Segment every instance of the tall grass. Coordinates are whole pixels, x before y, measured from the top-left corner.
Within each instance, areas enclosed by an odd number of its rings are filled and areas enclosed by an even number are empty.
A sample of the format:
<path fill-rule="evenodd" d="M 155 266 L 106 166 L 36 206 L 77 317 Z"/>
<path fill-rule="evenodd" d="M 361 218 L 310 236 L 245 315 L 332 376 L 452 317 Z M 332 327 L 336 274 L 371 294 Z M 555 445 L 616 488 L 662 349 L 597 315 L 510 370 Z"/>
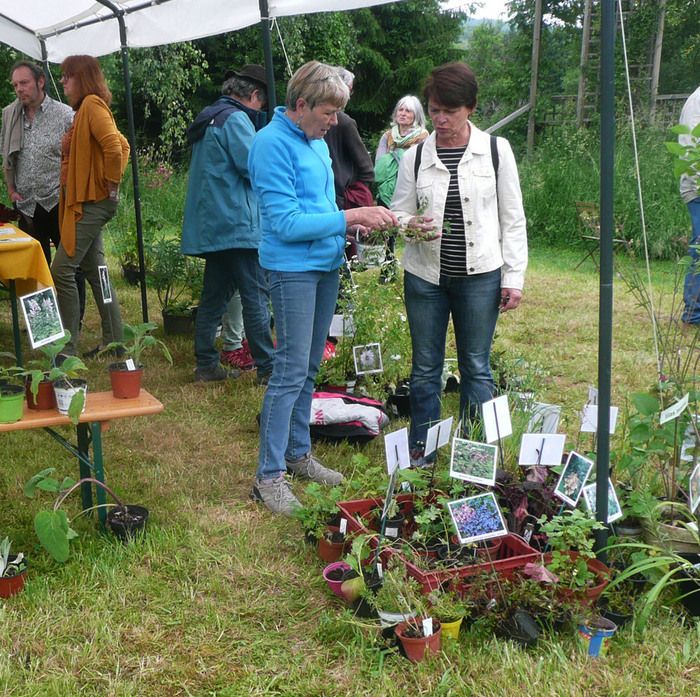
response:
<path fill-rule="evenodd" d="M 578 242 L 578 226 L 575 201 L 598 201 L 600 169 L 599 137 L 595 129 L 560 129 L 548 131 L 537 148 L 531 160 L 523 158 L 519 164 L 530 240 L 556 246 L 569 246 Z M 672 159 L 663 143 L 674 138 L 669 132 L 648 127 L 638 134 L 639 166 L 649 249 L 652 258 L 673 259 L 685 253 L 685 246 L 690 227 L 687 211 L 678 194 L 678 182 L 673 173 Z M 615 151 L 614 205 L 616 222 L 623 225 L 624 236 L 632 241 L 635 250 L 642 251 L 642 227 L 631 134 L 629 124 L 618 124 Z"/>

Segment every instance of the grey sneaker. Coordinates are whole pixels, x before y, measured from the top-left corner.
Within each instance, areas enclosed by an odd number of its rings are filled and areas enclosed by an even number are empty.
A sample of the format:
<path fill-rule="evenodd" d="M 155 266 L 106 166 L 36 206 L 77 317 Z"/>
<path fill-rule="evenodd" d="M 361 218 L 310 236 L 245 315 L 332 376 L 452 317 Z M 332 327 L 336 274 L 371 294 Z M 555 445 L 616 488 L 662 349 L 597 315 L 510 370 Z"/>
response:
<path fill-rule="evenodd" d="M 288 471 L 297 477 L 304 479 L 308 479 L 321 484 L 329 486 L 335 486 L 341 483 L 344 479 L 342 474 L 326 467 L 310 453 L 300 459 L 295 461 L 286 461 Z"/>
<path fill-rule="evenodd" d="M 290 517 L 295 509 L 302 506 L 291 490 L 290 485 L 284 475 L 281 475 L 274 479 L 256 479 L 250 493 L 250 498 L 256 502 L 262 503 L 271 511 L 275 513 L 280 513 Z"/>
<path fill-rule="evenodd" d="M 197 367 L 194 372 L 194 378 L 195 382 L 204 382 L 221 381 L 229 379 L 238 378 L 242 374 L 240 370 L 233 368 L 225 368 L 222 364 L 218 364 L 215 366 L 203 368 Z"/>

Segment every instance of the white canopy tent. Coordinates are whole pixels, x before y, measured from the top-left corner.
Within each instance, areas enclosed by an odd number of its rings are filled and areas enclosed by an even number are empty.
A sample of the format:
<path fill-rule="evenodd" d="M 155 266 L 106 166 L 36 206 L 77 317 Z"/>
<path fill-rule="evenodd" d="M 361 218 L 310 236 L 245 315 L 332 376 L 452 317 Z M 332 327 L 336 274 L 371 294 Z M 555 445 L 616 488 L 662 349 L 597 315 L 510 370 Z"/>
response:
<path fill-rule="evenodd" d="M 39 61 L 58 63 L 71 54 L 89 54 L 97 57 L 118 51 L 122 54 L 132 167 L 143 321 L 148 320 L 142 226 L 133 109 L 128 62 L 128 48 L 141 48 L 185 41 L 238 30 L 260 22 L 266 67 L 270 108 L 275 105 L 274 78 L 271 50 L 270 23 L 279 17 L 318 12 L 348 10 L 400 1 L 396 0 L 0 0 L 0 41 Z"/>

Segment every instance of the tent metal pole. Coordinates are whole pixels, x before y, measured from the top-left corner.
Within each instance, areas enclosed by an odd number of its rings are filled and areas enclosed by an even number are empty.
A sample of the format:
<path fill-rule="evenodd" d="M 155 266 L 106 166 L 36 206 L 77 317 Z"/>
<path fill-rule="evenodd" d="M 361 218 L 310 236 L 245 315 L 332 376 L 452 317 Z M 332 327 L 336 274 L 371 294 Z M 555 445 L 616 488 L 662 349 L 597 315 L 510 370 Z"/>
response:
<path fill-rule="evenodd" d="M 614 103 L 614 46 L 616 26 L 615 0 L 603 0 L 601 4 L 601 56 L 600 79 L 600 219 L 601 231 L 600 254 L 600 271 L 598 389 L 597 455 L 596 478 L 596 519 L 603 523 L 607 523 L 608 501 L 608 484 L 610 472 L 610 438 L 609 434 L 611 389 L 613 271 L 614 181 L 615 122 Z M 607 555 L 603 550 L 607 546 L 608 532 L 607 528 L 596 532 L 596 550 L 601 561 L 605 562 Z"/>
<path fill-rule="evenodd" d="M 276 94 L 271 39 L 271 32 L 270 30 L 271 20 L 269 16 L 269 9 L 267 0 L 259 0 L 259 6 L 261 18 L 260 26 L 262 37 L 265 68 L 266 72 L 268 105 L 268 118 L 271 119 L 276 105 Z"/>
<path fill-rule="evenodd" d="M 119 27 L 123 75 L 124 79 L 128 124 L 133 187 L 134 205 L 137 239 L 137 249 L 139 264 L 139 273 L 143 322 L 148 322 L 148 304 L 146 288 L 145 263 L 141 209 L 138 162 L 136 146 L 136 135 L 128 55 L 127 34 L 123 11 L 109 0 L 96 0 L 101 4 L 110 9 L 116 17 Z"/>

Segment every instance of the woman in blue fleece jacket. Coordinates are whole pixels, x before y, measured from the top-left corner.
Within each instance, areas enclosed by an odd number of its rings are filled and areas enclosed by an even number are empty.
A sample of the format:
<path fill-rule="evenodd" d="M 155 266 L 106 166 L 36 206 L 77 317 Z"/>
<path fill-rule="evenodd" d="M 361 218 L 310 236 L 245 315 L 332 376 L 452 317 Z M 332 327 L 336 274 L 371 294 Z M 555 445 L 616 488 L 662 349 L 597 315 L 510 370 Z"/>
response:
<path fill-rule="evenodd" d="M 287 85 L 286 107 L 277 107 L 270 124 L 255 136 L 249 157 L 249 169 L 253 189 L 260 203 L 262 216 L 262 236 L 259 248 L 260 265 L 270 273 L 270 288 L 277 340 L 272 373 L 265 396 L 261 415 L 259 464 L 250 497 L 263 503 L 273 512 L 289 515 L 299 504 L 284 476 L 286 472 L 327 485 L 334 485 L 342 482 L 342 475 L 323 466 L 311 453 L 309 426 L 312 392 L 337 298 L 340 267 L 343 261 L 346 228 L 361 232 L 396 223 L 394 214 L 380 206 L 339 211 L 336 204 L 331 163 L 324 137 L 349 99 L 349 91 L 333 67 L 312 60 L 297 70 Z"/>

